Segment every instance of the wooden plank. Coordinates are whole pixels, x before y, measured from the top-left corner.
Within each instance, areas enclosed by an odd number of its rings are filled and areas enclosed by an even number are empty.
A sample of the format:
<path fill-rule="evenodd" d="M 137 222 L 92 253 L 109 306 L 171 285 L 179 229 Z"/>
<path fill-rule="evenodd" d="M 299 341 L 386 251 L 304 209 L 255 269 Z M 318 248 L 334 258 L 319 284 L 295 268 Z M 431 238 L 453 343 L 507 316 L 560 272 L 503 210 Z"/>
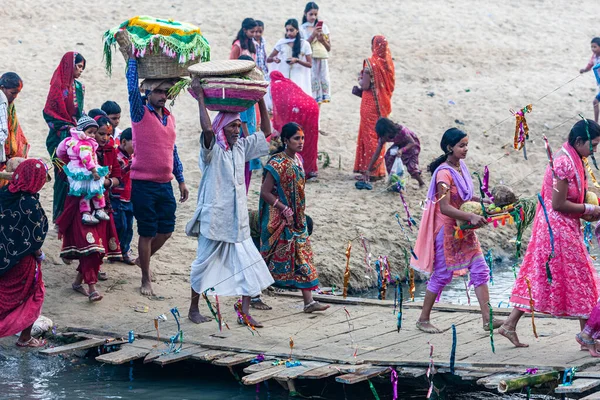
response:
<path fill-rule="evenodd" d="M 216 359 L 211 363 L 218 366 L 226 366 L 228 367 L 249 362 L 256 358 L 256 354 L 241 353 L 225 357 Z"/>
<path fill-rule="evenodd" d="M 248 366 L 243 369 L 243 373 L 250 374 L 266 370 L 267 369 L 273 368 L 275 367 L 272 362 L 273 361 L 263 361 L 265 362 L 255 363 Z"/>
<path fill-rule="evenodd" d="M 83 350 L 99 346 L 105 343 L 105 339 L 87 339 L 82 341 L 62 346 L 47 349 L 39 351 L 40 354 L 49 355 L 55 355 L 60 354 L 67 353 L 79 350 Z"/>
<path fill-rule="evenodd" d="M 580 399 L 581 400 L 600 400 L 600 392 L 596 392 L 589 395 Z"/>
<path fill-rule="evenodd" d="M 598 371 L 577 371 L 576 373 L 576 377 L 579 378 L 598 379 L 600 379 L 600 372 Z"/>
<path fill-rule="evenodd" d="M 403 367 L 398 367 L 396 370 L 398 374 L 399 377 L 408 378 L 417 378 L 421 376 L 425 375 L 427 370 L 425 368 Z"/>
<path fill-rule="evenodd" d="M 216 359 L 224 357 L 228 357 L 237 354 L 229 351 L 220 350 L 206 349 L 205 350 L 194 354 L 191 357 L 192 360 L 204 361 L 205 362 L 210 362 Z"/>
<path fill-rule="evenodd" d="M 500 372 L 484 377 L 476 381 L 478 385 L 486 387 L 488 389 L 497 389 L 499 383 L 503 380 L 510 379 L 522 376 L 522 373 L 510 372 Z"/>
<path fill-rule="evenodd" d="M 301 360 L 301 365 L 294 367 L 286 368 L 280 372 L 279 372 L 272 378 L 279 380 L 283 380 L 287 381 L 295 379 L 303 373 L 328 365 L 328 364 L 323 362 L 307 361 Z"/>
<path fill-rule="evenodd" d="M 152 361 L 163 366 L 169 364 L 185 360 L 191 358 L 192 355 L 203 351 L 203 348 L 199 346 L 190 346 L 186 348 L 182 348 L 180 352 L 176 353 L 172 352 L 167 354 L 161 355 L 156 359 Z"/>
<path fill-rule="evenodd" d="M 326 364 L 324 366 L 304 372 L 297 377 L 300 379 L 323 379 L 332 376 L 340 374 L 353 373 L 365 368 L 370 367 L 370 365 L 366 364 L 353 365 L 349 364 Z"/>
<path fill-rule="evenodd" d="M 281 371 L 286 368 L 285 365 L 280 365 L 273 368 L 262 371 L 245 376 L 242 378 L 242 382 L 246 385 L 253 385 L 270 379 L 274 376 Z"/>
<path fill-rule="evenodd" d="M 390 371 L 388 367 L 372 367 L 360 370 L 354 373 L 347 374 L 336 377 L 336 382 L 347 384 L 353 384 L 367 380 L 385 373 Z"/>
<path fill-rule="evenodd" d="M 596 379 L 575 379 L 570 386 L 564 386 L 560 385 L 555 389 L 555 393 L 559 394 L 574 393 L 582 393 L 592 389 L 600 385 L 600 381 Z"/>
<path fill-rule="evenodd" d="M 136 347 L 123 345 L 120 350 L 113 352 L 107 353 L 94 358 L 98 361 L 104 363 L 116 365 L 123 364 L 136 359 L 144 358 L 151 350 L 143 349 Z"/>

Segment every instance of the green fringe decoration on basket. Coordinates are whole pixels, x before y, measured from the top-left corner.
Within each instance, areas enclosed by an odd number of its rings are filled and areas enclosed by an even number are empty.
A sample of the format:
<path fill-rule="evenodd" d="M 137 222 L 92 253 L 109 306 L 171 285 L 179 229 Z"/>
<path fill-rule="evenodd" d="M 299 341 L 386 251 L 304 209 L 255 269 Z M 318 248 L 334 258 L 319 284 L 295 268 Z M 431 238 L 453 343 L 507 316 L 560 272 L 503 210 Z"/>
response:
<path fill-rule="evenodd" d="M 117 43 L 116 34 L 120 31 L 126 31 L 134 48 L 134 54 L 136 58 L 143 57 L 148 51 L 157 54 L 162 53 L 172 58 L 177 58 L 180 65 L 199 58 L 201 62 L 210 61 L 210 45 L 206 38 L 200 33 L 200 29 L 190 24 L 144 16 L 139 16 L 126 21 L 120 25 L 107 31 L 103 35 L 105 68 L 109 76 L 112 72 L 112 53 Z"/>

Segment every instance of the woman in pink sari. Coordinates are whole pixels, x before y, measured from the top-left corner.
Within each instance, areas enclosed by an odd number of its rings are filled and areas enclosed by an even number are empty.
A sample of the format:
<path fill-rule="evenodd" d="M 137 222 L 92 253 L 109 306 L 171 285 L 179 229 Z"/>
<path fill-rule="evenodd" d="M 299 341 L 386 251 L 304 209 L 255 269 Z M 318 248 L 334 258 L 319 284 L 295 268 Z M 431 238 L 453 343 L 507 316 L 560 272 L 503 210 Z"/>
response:
<path fill-rule="evenodd" d="M 418 329 L 427 333 L 439 333 L 443 332 L 430 322 L 430 316 L 433 305 L 447 284 L 451 282 L 454 275 L 465 275 L 467 268 L 470 273 L 469 286 L 473 285 L 481 308 L 484 330 L 489 330 L 489 293 L 488 289 L 489 273 L 479 242 L 474 230 L 466 230 L 463 237 L 459 239 L 454 237 L 454 229 L 457 219 L 466 221 L 475 226 L 484 226 L 487 222 L 484 217 L 459 210 L 465 201 L 480 201 L 473 194 L 474 188 L 470 173 L 464 161 L 468 152 L 468 135 L 457 128 L 451 128 L 444 133 L 440 145 L 444 154 L 432 162 L 427 169 L 433 174 L 427 198 L 427 205 L 420 224 L 414 251 L 418 258 L 412 257 L 410 267 L 430 276 L 428 283 L 421 314 L 416 323 Z M 500 327 L 501 322 L 494 321 L 494 328 Z"/>
<path fill-rule="evenodd" d="M 286 123 L 294 122 L 301 126 L 305 135 L 304 147 L 300 154 L 304 161 L 304 166 L 307 181 L 317 178 L 318 174 L 317 159 L 318 155 L 319 117 L 319 107 L 316 101 L 312 96 L 308 95 L 297 85 L 291 80 L 284 77 L 280 71 L 275 71 L 270 74 L 271 80 L 271 91 L 273 106 L 273 128 L 279 132 Z"/>
<path fill-rule="evenodd" d="M 583 120 L 576 123 L 570 131 L 568 140 L 554 156 L 554 170 L 550 164 L 545 171 L 541 194 L 548 216 L 547 221 L 543 208 L 538 204 L 532 230 L 532 236 L 509 301 L 514 307 L 510 315 L 498 332 L 507 338 L 517 347 L 528 347 L 519 341 L 516 331 L 516 326 L 525 311 L 530 311 L 530 297 L 528 292 L 527 279 L 531 282 L 531 294 L 534 301 L 534 311 L 560 317 L 578 317 L 583 328 L 598 299 L 597 275 L 588 253 L 585 248 L 580 219 L 593 220 L 600 218 L 600 207 L 583 203 L 588 186 L 584 166 L 587 157 L 593 154 L 600 140 L 600 126 L 591 120 Z M 554 239 L 554 249 L 552 247 L 548 224 L 552 228 Z"/>

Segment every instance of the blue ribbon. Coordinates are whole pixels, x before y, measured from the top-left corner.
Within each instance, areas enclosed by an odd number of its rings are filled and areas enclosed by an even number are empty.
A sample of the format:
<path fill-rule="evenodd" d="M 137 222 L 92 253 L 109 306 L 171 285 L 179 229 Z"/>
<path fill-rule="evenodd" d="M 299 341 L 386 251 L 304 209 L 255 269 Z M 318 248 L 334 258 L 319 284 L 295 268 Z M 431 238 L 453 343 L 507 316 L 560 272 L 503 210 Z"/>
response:
<path fill-rule="evenodd" d="M 455 358 L 456 354 L 457 338 L 457 334 L 455 325 L 454 324 L 451 326 L 452 330 L 452 345 L 450 359 L 450 370 L 451 374 L 455 375 Z"/>
<path fill-rule="evenodd" d="M 551 247 L 551 252 L 549 255 L 545 265 L 546 269 L 546 273 L 548 282 L 550 285 L 552 282 L 552 276 L 550 268 L 549 263 L 555 256 L 554 238 L 553 231 L 550 224 L 548 214 L 542 197 L 540 193 L 538 193 L 537 196 L 543 210 L 546 222 L 547 222 L 550 239 Z"/>

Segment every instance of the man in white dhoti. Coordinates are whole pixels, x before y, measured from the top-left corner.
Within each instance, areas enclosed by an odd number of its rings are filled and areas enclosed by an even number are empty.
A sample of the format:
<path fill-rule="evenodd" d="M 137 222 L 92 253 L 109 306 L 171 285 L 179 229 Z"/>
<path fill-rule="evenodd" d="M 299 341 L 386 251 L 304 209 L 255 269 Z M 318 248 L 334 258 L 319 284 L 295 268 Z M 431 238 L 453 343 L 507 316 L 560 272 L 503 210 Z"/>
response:
<path fill-rule="evenodd" d="M 193 323 L 201 323 L 209 320 L 199 313 L 199 302 L 200 294 L 207 290 L 212 289 L 209 294 L 216 294 L 220 296 L 242 296 L 242 311 L 254 327 L 263 327 L 249 315 L 250 297 L 258 295 L 274 281 L 262 257 L 252 241 L 250 233 L 244 170 L 246 161 L 267 155 L 269 148 L 266 139 L 271 133 L 270 122 L 264 100 L 260 99 L 261 131 L 246 138 L 239 138 L 241 125 L 240 114 L 219 112 L 212 124 L 204 103 L 204 95 L 197 77 L 192 83 L 192 90 L 197 94 L 202 132 L 200 139 L 200 161 L 203 174 L 199 188 L 197 207 L 193 217 L 186 227 L 186 234 L 198 237 L 197 257 L 192 264 L 190 278 L 192 289 L 192 297 L 188 317 Z"/>

